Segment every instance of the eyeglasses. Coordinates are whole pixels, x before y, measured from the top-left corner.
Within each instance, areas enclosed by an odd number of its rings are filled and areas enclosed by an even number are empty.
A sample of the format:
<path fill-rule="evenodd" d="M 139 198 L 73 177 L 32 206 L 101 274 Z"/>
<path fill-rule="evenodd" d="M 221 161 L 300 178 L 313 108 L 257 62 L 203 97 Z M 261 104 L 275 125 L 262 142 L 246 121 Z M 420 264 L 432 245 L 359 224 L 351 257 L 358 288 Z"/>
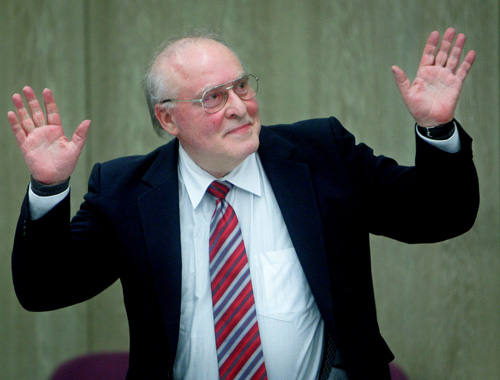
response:
<path fill-rule="evenodd" d="M 160 102 L 162 104 L 169 102 L 182 102 L 201 103 L 202 106 L 205 112 L 210 113 L 215 113 L 222 109 L 226 103 L 228 98 L 228 92 L 231 88 L 239 98 L 243 100 L 250 100 L 256 97 L 258 89 L 258 84 L 259 78 L 258 78 L 251 74 L 246 74 L 233 81 L 222 84 L 208 89 L 204 91 L 200 99 L 187 100 L 173 99 L 166 99 Z"/>

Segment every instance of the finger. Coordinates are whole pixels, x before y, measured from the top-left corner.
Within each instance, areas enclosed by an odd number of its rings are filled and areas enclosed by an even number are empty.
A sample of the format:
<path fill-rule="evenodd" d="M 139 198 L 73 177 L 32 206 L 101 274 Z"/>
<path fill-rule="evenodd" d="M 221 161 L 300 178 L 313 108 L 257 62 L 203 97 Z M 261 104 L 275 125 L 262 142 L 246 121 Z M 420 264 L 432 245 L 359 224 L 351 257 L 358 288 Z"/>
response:
<path fill-rule="evenodd" d="M 455 35 L 455 28 L 448 28 L 445 33 L 442 40 L 438 51 L 436 55 L 435 61 L 435 65 L 444 66 L 446 64 L 448 57 Z"/>
<path fill-rule="evenodd" d="M 40 127 L 46 125 L 45 116 L 39 103 L 31 87 L 27 86 L 22 89 L 24 94 L 30 110 L 32 119 L 35 127 Z"/>
<path fill-rule="evenodd" d="M 455 72 L 455 71 L 458 66 L 463 49 L 466 39 L 464 34 L 459 34 L 456 39 L 455 43 L 453 47 L 446 63 L 446 68 L 447 68 L 453 72 Z"/>
<path fill-rule="evenodd" d="M 85 120 L 78 126 L 74 134 L 73 133 L 72 141 L 77 147 L 80 151 L 82 149 L 86 141 L 91 122 L 90 120 Z"/>
<path fill-rule="evenodd" d="M 30 133 L 35 127 L 33 122 L 28 111 L 25 107 L 23 99 L 20 94 L 13 94 L 12 100 L 16 110 L 21 128 L 23 129 L 25 133 Z"/>
<path fill-rule="evenodd" d="M 8 118 L 9 123 L 19 146 L 21 146 L 24 142 L 26 138 L 26 133 L 22 128 L 17 117 L 15 112 L 10 111 L 7 116 Z"/>
<path fill-rule="evenodd" d="M 435 61 L 435 55 L 440 36 L 438 31 L 433 31 L 430 35 L 424 48 L 423 54 L 421 59 L 420 66 L 427 66 L 434 65 Z"/>
<path fill-rule="evenodd" d="M 59 112 L 52 91 L 49 89 L 45 89 L 43 92 L 43 97 L 46 110 L 47 120 L 48 125 L 62 125 Z"/>
<path fill-rule="evenodd" d="M 471 69 L 476 57 L 476 53 L 473 49 L 467 53 L 467 54 L 459 68 L 456 73 L 456 75 L 463 83 L 470 70 Z"/>

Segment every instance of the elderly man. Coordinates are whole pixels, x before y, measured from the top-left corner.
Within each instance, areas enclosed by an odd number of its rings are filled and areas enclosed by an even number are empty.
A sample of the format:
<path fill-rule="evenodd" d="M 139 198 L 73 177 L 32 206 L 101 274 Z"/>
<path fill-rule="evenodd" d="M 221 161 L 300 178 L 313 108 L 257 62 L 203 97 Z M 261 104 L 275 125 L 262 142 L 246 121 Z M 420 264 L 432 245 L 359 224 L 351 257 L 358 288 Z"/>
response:
<path fill-rule="evenodd" d="M 394 358 L 380 334 L 377 323 L 370 265 L 369 232 L 412 243 L 441 241 L 463 233 L 473 225 L 478 207 L 478 188 L 469 138 L 453 116 L 464 80 L 476 56 L 471 50 L 459 66 L 465 37 L 448 28 L 438 49 L 439 34 L 433 31 L 427 42 L 416 79 L 412 85 L 400 67 L 393 67 L 394 77 L 407 106 L 417 124 L 417 155 L 415 167 L 401 167 L 392 159 L 376 155 L 364 144 L 356 145 L 353 138 L 335 118 L 303 121 L 295 124 L 261 127 L 257 98 L 258 78 L 245 72 L 237 56 L 224 44 L 209 36 L 186 37 L 162 47 L 152 60 L 145 82 L 149 108 L 158 131 L 166 131 L 176 139 L 144 156 L 122 158 L 94 166 L 84 203 L 69 224 L 69 179 L 85 141 L 91 122 L 82 121 L 70 142 L 64 137 L 56 104 L 50 90 L 43 91 L 46 118 L 31 88 L 24 89 L 29 112 L 18 93 L 12 98 L 17 112 L 7 116 L 33 178 L 21 211 L 13 254 L 13 276 L 18 299 L 26 309 L 35 311 L 57 309 L 89 299 L 120 278 L 130 327 L 130 360 L 128 379 L 389 379 L 388 363 Z"/>

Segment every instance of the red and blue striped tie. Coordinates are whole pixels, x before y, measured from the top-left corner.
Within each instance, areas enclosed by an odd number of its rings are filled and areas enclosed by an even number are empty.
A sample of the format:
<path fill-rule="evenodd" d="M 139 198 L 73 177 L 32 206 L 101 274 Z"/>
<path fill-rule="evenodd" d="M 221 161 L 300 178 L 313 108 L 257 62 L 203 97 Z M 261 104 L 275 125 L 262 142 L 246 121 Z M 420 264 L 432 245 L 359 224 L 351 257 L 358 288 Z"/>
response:
<path fill-rule="evenodd" d="M 210 226 L 210 238 L 209 243 L 211 286 L 213 302 L 216 344 L 219 369 L 219 376 L 221 380 L 267 380 L 267 376 L 260 339 L 248 260 L 237 217 L 233 208 L 225 199 L 231 185 L 215 181 L 208 187 L 207 192 L 216 198 L 216 205 Z"/>

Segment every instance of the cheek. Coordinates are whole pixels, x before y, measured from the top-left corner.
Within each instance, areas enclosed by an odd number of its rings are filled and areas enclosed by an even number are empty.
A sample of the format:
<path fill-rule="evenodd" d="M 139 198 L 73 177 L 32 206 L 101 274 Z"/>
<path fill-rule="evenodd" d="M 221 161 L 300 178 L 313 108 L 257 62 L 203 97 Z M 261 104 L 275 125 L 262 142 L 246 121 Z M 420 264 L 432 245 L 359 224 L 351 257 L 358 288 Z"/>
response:
<path fill-rule="evenodd" d="M 204 135 L 208 136 L 216 134 L 220 131 L 221 131 L 223 123 L 224 123 L 224 116 L 222 112 L 220 112 L 209 116 L 211 117 L 205 119 L 202 125 L 203 125 L 203 131 L 202 131 Z"/>
<path fill-rule="evenodd" d="M 208 118 L 204 118 L 203 120 L 197 120 L 190 124 L 190 125 L 185 132 L 185 136 L 188 135 L 190 140 L 193 145 L 200 149 L 205 149 L 212 146 L 218 138 L 221 127 L 221 122 L 222 118 L 212 117 Z"/>
<path fill-rule="evenodd" d="M 247 112 L 253 117 L 255 117 L 259 112 L 259 107 L 258 103 L 256 99 L 251 99 L 253 100 L 248 101 L 247 106 Z"/>

